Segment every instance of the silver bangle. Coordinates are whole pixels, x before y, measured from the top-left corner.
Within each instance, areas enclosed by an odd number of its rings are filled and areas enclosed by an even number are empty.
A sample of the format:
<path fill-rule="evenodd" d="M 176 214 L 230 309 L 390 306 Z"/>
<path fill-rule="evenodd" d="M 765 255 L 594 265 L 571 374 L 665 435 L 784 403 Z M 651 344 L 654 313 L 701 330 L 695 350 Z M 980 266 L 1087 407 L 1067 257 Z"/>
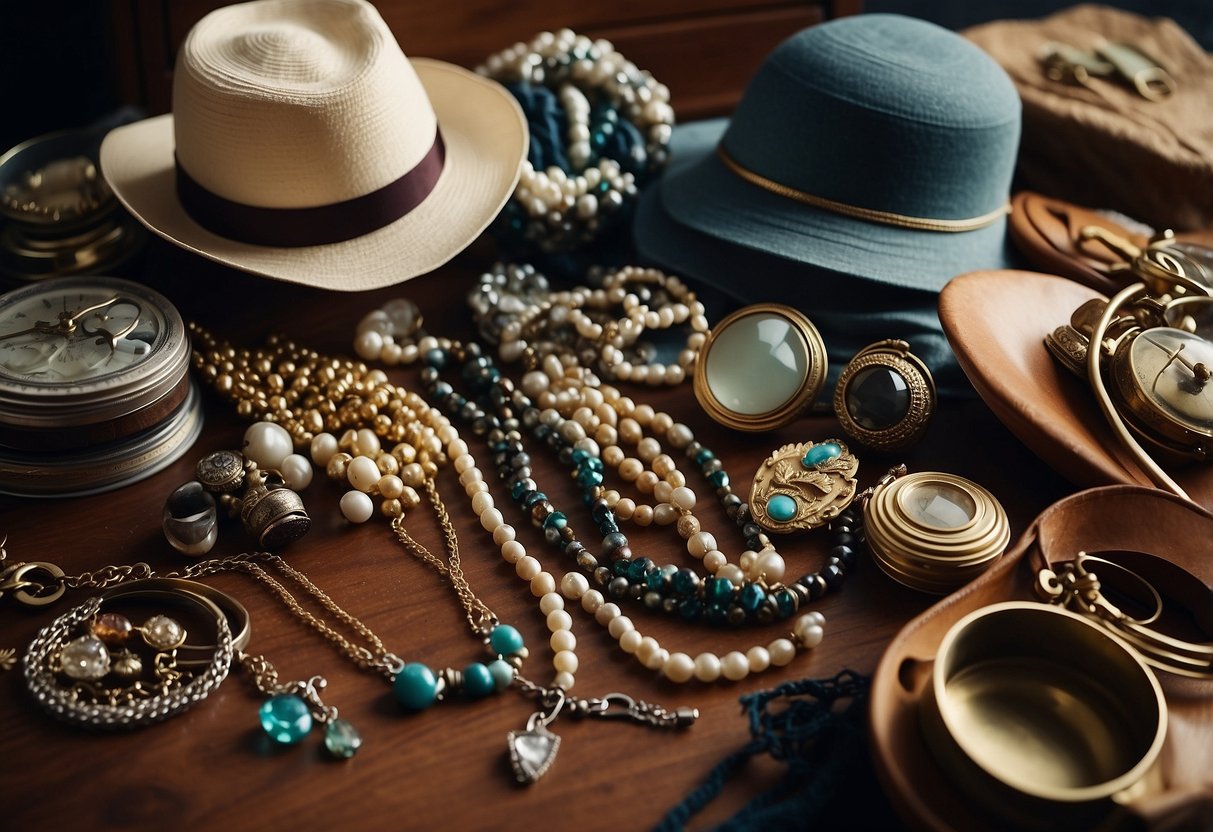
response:
<path fill-rule="evenodd" d="M 158 722 L 180 713 L 208 696 L 227 676 L 234 653 L 233 639 L 225 614 L 216 615 L 216 648 L 212 659 L 200 672 L 191 674 L 188 680 L 165 691 L 119 704 L 82 700 L 76 687 L 62 685 L 53 666 L 54 658 L 80 627 L 99 613 L 105 598 L 97 596 L 62 615 L 41 631 L 30 644 L 24 658 L 24 675 L 28 689 L 40 707 L 52 716 L 69 723 L 102 730 L 129 729 Z M 205 601 L 208 608 L 214 605 Z"/>

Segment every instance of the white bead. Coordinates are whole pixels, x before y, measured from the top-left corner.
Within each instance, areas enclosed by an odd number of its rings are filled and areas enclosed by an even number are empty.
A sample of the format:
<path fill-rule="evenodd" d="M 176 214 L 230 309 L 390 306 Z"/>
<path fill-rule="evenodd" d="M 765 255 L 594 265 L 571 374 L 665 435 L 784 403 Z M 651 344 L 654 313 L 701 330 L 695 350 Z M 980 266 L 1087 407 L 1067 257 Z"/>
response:
<path fill-rule="evenodd" d="M 542 597 L 539 604 L 541 612 L 546 616 L 550 616 L 553 612 L 564 610 L 564 599 L 559 593 L 551 592 Z"/>
<path fill-rule="evenodd" d="M 556 582 L 554 577 L 550 572 L 542 571 L 532 578 L 530 588 L 533 596 L 540 598 L 550 593 L 554 593 L 556 588 Z"/>
<path fill-rule="evenodd" d="M 784 638 L 780 638 L 771 642 L 767 647 L 771 664 L 776 667 L 782 667 L 787 665 L 794 659 L 796 652 L 795 644 L 791 640 Z"/>
<path fill-rule="evenodd" d="M 372 430 L 366 428 L 362 428 L 357 431 L 355 442 L 357 454 L 374 458 L 381 449 L 382 445 L 378 435 Z"/>
<path fill-rule="evenodd" d="M 739 681 L 747 676 L 750 669 L 748 660 L 745 654 L 738 651 L 731 651 L 722 658 L 721 663 L 721 672 L 724 677 L 731 681 Z"/>
<path fill-rule="evenodd" d="M 473 497 L 471 501 L 472 510 L 478 516 L 490 508 L 494 507 L 494 501 L 491 494 L 487 492 L 478 492 Z"/>
<path fill-rule="evenodd" d="M 715 654 L 706 652 L 698 655 L 694 660 L 695 670 L 695 678 L 702 682 L 712 682 L 719 678 L 721 671 L 721 663 L 719 658 Z"/>
<path fill-rule="evenodd" d="M 561 688 L 567 691 L 573 688 L 575 681 L 573 674 L 565 672 L 559 672 L 554 675 L 553 682 L 553 686 Z"/>
<path fill-rule="evenodd" d="M 804 647 L 810 649 L 817 646 L 822 640 L 824 633 L 823 627 L 807 614 L 797 618 L 793 631 L 797 638 Z"/>
<path fill-rule="evenodd" d="M 718 574 L 721 568 L 727 565 L 727 558 L 723 553 L 718 550 L 714 550 L 707 553 L 704 557 L 703 561 L 706 569 L 714 575 Z"/>
<path fill-rule="evenodd" d="M 557 671 L 571 674 L 575 674 L 579 666 L 579 662 L 575 653 L 569 650 L 565 650 L 556 653 L 553 660 L 553 665 Z"/>
<path fill-rule="evenodd" d="M 338 439 L 330 433 L 320 433 L 313 436 L 310 445 L 310 453 L 312 461 L 318 466 L 325 467 L 333 455 L 339 451 Z"/>
<path fill-rule="evenodd" d="M 274 422 L 258 421 L 249 426 L 244 435 L 243 442 L 243 454 L 253 460 L 261 470 L 277 470 L 284 459 L 293 453 L 293 443 L 289 431 Z"/>
<path fill-rule="evenodd" d="M 516 533 L 514 528 L 507 524 L 501 524 L 492 531 L 494 543 L 502 547 L 507 542 L 512 541 L 516 539 Z"/>
<path fill-rule="evenodd" d="M 291 454 L 284 459 L 279 467 L 287 488 L 297 491 L 305 490 L 310 484 L 313 477 L 313 470 L 311 462 L 304 456 L 300 454 Z"/>
<path fill-rule="evenodd" d="M 708 552 L 718 548 L 714 537 L 710 532 L 701 532 L 694 533 L 687 541 L 687 549 L 693 556 L 701 558 Z"/>
<path fill-rule="evenodd" d="M 528 555 L 518 560 L 515 565 L 517 575 L 524 580 L 529 581 L 543 570 L 540 562 L 532 556 Z"/>
<path fill-rule="evenodd" d="M 621 615 L 612 619 L 608 625 L 608 633 L 617 640 L 625 633 L 636 628 L 629 617 Z"/>
<path fill-rule="evenodd" d="M 621 615 L 621 611 L 618 605 L 611 603 L 604 603 L 596 609 L 594 613 L 596 621 L 601 625 L 607 625 L 615 618 Z"/>
<path fill-rule="evenodd" d="M 354 343 L 354 349 L 358 356 L 366 361 L 374 361 L 378 359 L 383 346 L 383 339 L 380 333 L 372 329 L 366 329 L 356 336 Z"/>
<path fill-rule="evenodd" d="M 656 652 L 644 659 L 643 663 L 646 668 L 650 670 L 660 671 L 668 660 L 670 655 L 669 649 L 659 648 Z"/>
<path fill-rule="evenodd" d="M 745 576 L 740 567 L 735 564 L 726 564 L 716 571 L 715 577 L 729 580 L 735 587 L 744 584 Z"/>
<path fill-rule="evenodd" d="M 588 579 L 582 574 L 577 572 L 568 572 L 563 577 L 560 584 L 560 589 L 564 596 L 572 600 L 576 600 L 582 597 L 586 593 L 589 588 Z"/>
<path fill-rule="evenodd" d="M 501 546 L 501 556 L 505 562 L 513 564 L 526 555 L 526 551 L 524 546 L 516 540 L 510 540 Z"/>
<path fill-rule="evenodd" d="M 685 511 L 689 511 L 693 509 L 696 503 L 697 498 L 693 490 L 685 486 L 681 486 L 673 490 L 671 501 L 678 509 Z"/>
<path fill-rule="evenodd" d="M 364 523 L 373 515 L 374 506 L 370 496 L 360 491 L 349 491 L 340 499 L 340 509 L 343 516 L 351 523 Z"/>
<path fill-rule="evenodd" d="M 549 645 L 554 652 L 567 651 L 571 651 L 575 650 L 577 641 L 575 636 L 569 629 L 562 629 L 553 632 L 549 641 Z"/>
<path fill-rule="evenodd" d="M 546 624 L 550 632 L 554 632 L 558 630 L 571 630 L 573 623 L 571 615 L 563 609 L 554 609 L 546 616 Z"/>
<path fill-rule="evenodd" d="M 357 490 L 369 493 L 371 489 L 378 481 L 381 474 L 373 459 L 366 456 L 357 456 L 350 461 L 346 469 L 347 479 L 350 485 Z"/>
<path fill-rule="evenodd" d="M 603 604 L 605 600 L 601 592 L 597 590 L 591 589 L 584 592 L 581 597 L 582 609 L 591 614 L 596 614 Z"/>
<path fill-rule="evenodd" d="M 765 577 L 766 583 L 771 584 L 781 582 L 784 576 L 786 568 L 784 558 L 774 550 L 768 550 L 759 556 L 754 568 L 754 579 Z"/>
<path fill-rule="evenodd" d="M 480 520 L 482 527 L 485 531 L 493 532 L 504 523 L 504 518 L 500 511 L 495 508 L 491 508 L 480 514 Z"/>
<path fill-rule="evenodd" d="M 661 649 L 660 645 L 655 638 L 648 636 L 644 636 L 638 646 L 635 654 L 639 661 L 647 666 L 649 662 Z"/>
<path fill-rule="evenodd" d="M 824 627 L 825 621 L 825 616 L 820 611 L 814 610 L 806 613 L 803 617 L 810 620 L 819 626 Z"/>
<path fill-rule="evenodd" d="M 622 635 L 619 639 L 619 646 L 626 654 L 634 654 L 638 648 L 644 637 L 640 631 L 632 629 Z"/>
<path fill-rule="evenodd" d="M 768 649 L 757 645 L 752 647 L 747 651 L 746 656 L 749 666 L 750 673 L 759 673 L 767 669 L 771 663 L 771 659 Z"/>
<path fill-rule="evenodd" d="M 679 652 L 671 654 L 662 669 L 663 674 L 672 681 L 678 683 L 685 683 L 693 677 L 696 667 L 694 660 L 689 655 Z"/>

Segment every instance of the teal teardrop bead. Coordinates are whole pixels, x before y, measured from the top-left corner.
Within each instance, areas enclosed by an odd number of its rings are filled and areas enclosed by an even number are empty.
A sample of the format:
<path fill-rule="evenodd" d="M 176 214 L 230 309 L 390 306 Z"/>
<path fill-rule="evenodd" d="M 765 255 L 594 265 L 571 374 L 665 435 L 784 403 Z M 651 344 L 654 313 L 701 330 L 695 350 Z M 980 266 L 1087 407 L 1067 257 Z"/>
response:
<path fill-rule="evenodd" d="M 294 694 L 279 694 L 271 697 L 262 704 L 259 711 L 261 725 L 270 738 L 279 743 L 287 745 L 297 743 L 309 733 L 313 725 L 313 718 L 307 705 L 302 698 Z"/>
<path fill-rule="evenodd" d="M 513 682 L 514 676 L 514 668 L 507 662 L 498 658 L 488 665 L 488 669 L 492 677 L 496 689 L 500 691 L 505 689 Z"/>
<path fill-rule="evenodd" d="M 802 460 L 803 465 L 807 468 L 812 468 L 831 459 L 838 458 L 841 454 L 841 449 L 839 445 L 835 443 L 828 442 L 813 446 L 807 451 Z"/>
<path fill-rule="evenodd" d="M 422 710 L 433 704 L 436 699 L 438 687 L 437 678 L 431 669 L 420 663 L 408 663 L 402 668 L 393 681 L 395 695 L 402 706 L 411 710 Z"/>
<path fill-rule="evenodd" d="M 481 663 L 471 663 L 463 670 L 463 688 L 466 695 L 472 698 L 480 698 L 492 693 L 495 689 L 494 679 L 488 667 Z"/>
<path fill-rule="evenodd" d="M 490 634 L 489 639 L 491 648 L 498 654 L 504 656 L 512 655 L 520 651 L 524 646 L 524 640 L 518 630 L 510 625 L 501 624 L 495 627 Z"/>
<path fill-rule="evenodd" d="M 778 522 L 786 522 L 794 518 L 796 513 L 796 504 L 793 498 L 784 494 L 776 494 L 766 503 L 766 512 L 772 519 Z"/>
<path fill-rule="evenodd" d="M 361 736 L 351 723 L 342 719 L 335 719 L 328 722 L 325 727 L 325 747 L 332 756 L 341 759 L 351 758 L 361 746 L 362 742 Z"/>

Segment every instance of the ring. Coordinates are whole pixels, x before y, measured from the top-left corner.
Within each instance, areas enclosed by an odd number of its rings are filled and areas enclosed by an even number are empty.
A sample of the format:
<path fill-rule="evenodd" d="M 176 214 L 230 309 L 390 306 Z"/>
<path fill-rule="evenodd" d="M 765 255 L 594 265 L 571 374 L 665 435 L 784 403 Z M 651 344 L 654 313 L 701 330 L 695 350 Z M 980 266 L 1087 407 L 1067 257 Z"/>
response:
<path fill-rule="evenodd" d="M 930 371 L 922 361 L 911 353 L 905 341 L 889 339 L 868 346 L 855 355 L 843 370 L 837 383 L 833 403 L 835 414 L 847 436 L 873 449 L 890 451 L 908 448 L 921 439 L 936 408 L 936 390 Z"/>

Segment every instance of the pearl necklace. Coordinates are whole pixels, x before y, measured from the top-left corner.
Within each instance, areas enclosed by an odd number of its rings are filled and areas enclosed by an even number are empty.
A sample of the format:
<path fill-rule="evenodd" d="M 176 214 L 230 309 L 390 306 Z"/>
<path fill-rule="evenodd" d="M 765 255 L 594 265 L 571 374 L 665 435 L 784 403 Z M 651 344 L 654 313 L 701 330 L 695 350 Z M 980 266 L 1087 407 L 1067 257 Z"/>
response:
<path fill-rule="evenodd" d="M 533 151 L 522 166 L 519 183 L 497 226 L 509 230 L 508 242 L 536 244 L 545 252 L 566 251 L 594 240 L 626 213 L 622 210 L 636 199 L 639 187 L 665 167 L 674 118 L 667 88 L 616 51 L 607 40 L 594 40 L 565 29 L 538 34 L 529 44 L 517 44 L 488 57 L 476 71 L 503 83 L 520 98 L 527 87 L 554 89 L 567 120 L 567 146 L 560 155 L 567 156 L 568 170 L 556 164 L 531 163 L 543 157 Z M 625 157 L 609 158 L 606 154 L 615 142 L 616 134 L 638 136 Z"/>
<path fill-rule="evenodd" d="M 363 499 L 350 500 L 353 493 L 368 501 L 373 493 L 382 497 L 381 512 L 390 518 L 400 545 L 447 577 L 455 589 L 470 627 L 499 658 L 489 665 L 471 664 L 461 671 L 449 668 L 438 673 L 419 663 L 406 663 L 387 653 L 378 664 L 388 673 L 402 706 L 418 711 L 456 691 L 475 698 L 512 685 L 538 700 L 539 708 L 523 730 L 509 734 L 510 759 L 519 782 L 535 782 L 549 767 L 560 741 L 546 728 L 563 710 L 575 715 L 618 716 L 658 727 L 682 727 L 699 716 L 692 708 L 672 711 L 619 694 L 587 699 L 569 697 L 579 665 L 572 625 L 554 577 L 526 552 L 512 527 L 504 521 L 468 448 L 448 419 L 414 393 L 389 384 L 384 373 L 352 362 L 326 358 L 287 342 L 274 340 L 264 353 L 233 349 L 194 325 L 195 363 L 221 393 L 238 400 L 238 411 L 280 423 L 299 446 L 308 445 L 313 458 L 333 479 L 347 482 L 353 490 L 342 497 L 342 512 L 353 521 L 369 519 Z M 436 478 L 440 467 L 450 460 L 482 526 L 535 595 L 550 631 L 555 675 L 547 688 L 523 678 L 518 671 L 528 652 L 517 629 L 501 623 L 471 589 L 462 573 L 456 534 L 437 491 Z M 404 524 L 406 510 L 421 503 L 416 487 L 424 489 L 443 530 L 448 559 L 446 565 L 410 535 Z M 341 438 L 307 429 L 316 425 L 347 428 Z M 266 388 L 283 393 L 259 398 L 256 392 Z M 382 439 L 398 443 L 389 451 L 383 450 Z M 263 378 L 263 374 L 280 376 L 273 381 Z"/>

